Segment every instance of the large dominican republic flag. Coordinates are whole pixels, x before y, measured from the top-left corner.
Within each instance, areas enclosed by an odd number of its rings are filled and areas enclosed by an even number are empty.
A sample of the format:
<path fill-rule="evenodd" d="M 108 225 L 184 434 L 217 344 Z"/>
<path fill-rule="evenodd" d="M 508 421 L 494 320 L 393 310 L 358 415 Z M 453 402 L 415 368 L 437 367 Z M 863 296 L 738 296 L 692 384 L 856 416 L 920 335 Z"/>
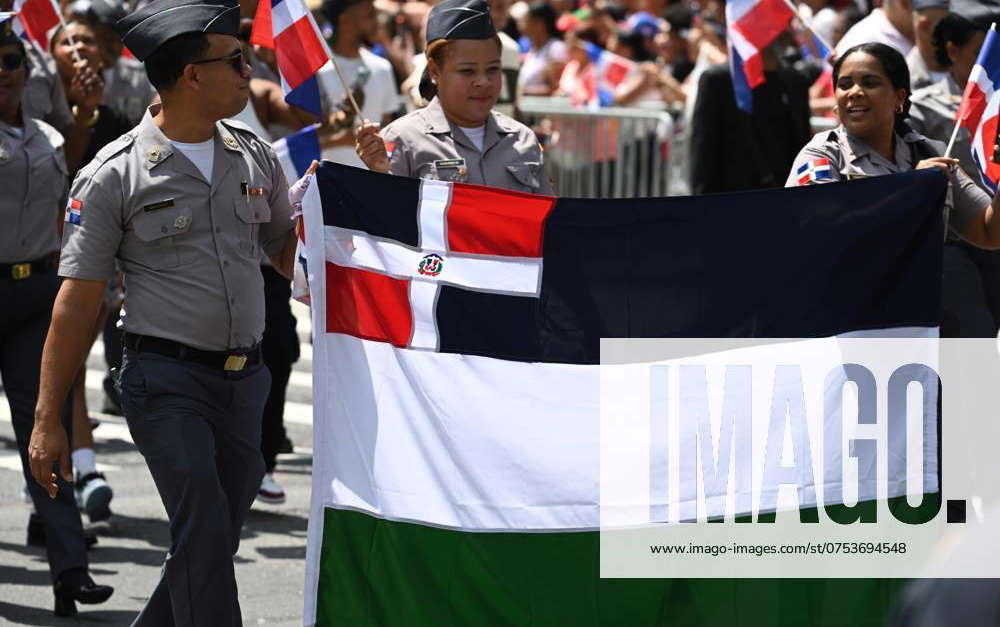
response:
<path fill-rule="evenodd" d="M 556 199 L 469 185 L 389 176 L 325 162 L 304 199 L 314 332 L 314 434 L 313 497 L 309 530 L 305 623 L 327 626 L 649 626 L 673 623 L 705 625 L 807 625 L 818 604 L 835 606 L 847 625 L 881 625 L 889 583 L 841 583 L 819 602 L 804 582 L 613 580 L 598 579 L 599 479 L 599 347 L 601 337 L 827 337 L 854 331 L 893 332 L 901 327 L 934 333 L 939 321 L 945 178 L 934 172 L 915 172 L 839 184 L 696 198 L 616 200 Z"/>
<path fill-rule="evenodd" d="M 968 129 L 972 140 L 972 149 L 973 157 L 979 166 L 982 179 L 990 188 L 995 190 L 1000 179 L 1000 164 L 993 163 L 993 158 L 1000 119 L 1000 42 L 995 23 L 988 33 L 968 80 L 960 107 L 956 116 L 956 123 L 960 126 Z"/>

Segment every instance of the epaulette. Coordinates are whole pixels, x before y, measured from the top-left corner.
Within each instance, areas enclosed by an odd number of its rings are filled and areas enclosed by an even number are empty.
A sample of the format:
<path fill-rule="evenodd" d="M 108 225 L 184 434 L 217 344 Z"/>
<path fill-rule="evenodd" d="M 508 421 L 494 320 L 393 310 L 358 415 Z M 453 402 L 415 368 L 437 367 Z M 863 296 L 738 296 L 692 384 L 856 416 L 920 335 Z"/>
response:
<path fill-rule="evenodd" d="M 95 165 L 99 166 L 111 158 L 122 152 L 130 146 L 134 140 L 134 130 L 120 136 L 119 138 L 110 142 L 97 152 L 93 159 L 88 166 Z"/>
<path fill-rule="evenodd" d="M 49 141 L 51 145 L 57 148 L 63 147 L 65 143 L 64 136 L 51 125 L 40 119 L 34 117 L 34 122 Z"/>

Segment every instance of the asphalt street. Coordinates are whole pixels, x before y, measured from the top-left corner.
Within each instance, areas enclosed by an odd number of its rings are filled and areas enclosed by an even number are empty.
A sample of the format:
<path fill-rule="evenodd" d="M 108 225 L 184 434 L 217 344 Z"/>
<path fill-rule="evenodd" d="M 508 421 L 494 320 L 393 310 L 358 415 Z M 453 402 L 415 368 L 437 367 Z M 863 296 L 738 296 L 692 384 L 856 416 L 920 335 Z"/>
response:
<path fill-rule="evenodd" d="M 88 403 L 92 416 L 102 421 L 94 433 L 99 469 L 104 472 L 113 489 L 114 534 L 100 537 L 97 545 L 89 552 L 91 574 L 97 582 L 115 586 L 115 594 L 107 603 L 97 606 L 77 606 L 81 611 L 76 618 L 58 619 L 52 613 L 53 599 L 44 549 L 26 546 L 26 527 L 30 509 L 21 499 L 22 475 L 6 398 L 0 400 L 0 625 L 129 625 L 156 585 L 169 541 L 166 515 L 143 459 L 134 446 L 123 418 L 100 413 L 102 401 L 101 381 L 105 370 L 101 341 L 97 342 L 87 364 Z M 295 446 L 295 453 L 280 456 L 276 477 L 287 493 L 286 504 L 278 506 L 255 503 L 242 534 L 241 546 L 235 561 L 244 625 L 301 625 L 305 558 L 312 457 L 311 361 L 308 310 L 296 303 L 295 308 L 302 345 L 302 357 L 296 365 L 289 387 L 285 418 L 286 429 Z"/>

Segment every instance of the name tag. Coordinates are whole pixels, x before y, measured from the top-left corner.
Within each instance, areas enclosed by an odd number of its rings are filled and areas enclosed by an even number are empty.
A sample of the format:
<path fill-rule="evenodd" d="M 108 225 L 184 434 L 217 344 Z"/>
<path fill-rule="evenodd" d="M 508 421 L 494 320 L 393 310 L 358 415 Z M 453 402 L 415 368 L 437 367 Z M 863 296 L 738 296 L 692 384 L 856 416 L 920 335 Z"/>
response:
<path fill-rule="evenodd" d="M 462 158 L 457 159 L 437 160 L 433 161 L 434 178 L 445 181 L 462 182 L 466 181 L 467 171 L 466 161 Z"/>
<path fill-rule="evenodd" d="M 155 211 L 160 209 L 169 208 L 174 206 L 174 199 L 167 199 L 159 202 L 146 205 L 141 209 L 145 212 Z"/>

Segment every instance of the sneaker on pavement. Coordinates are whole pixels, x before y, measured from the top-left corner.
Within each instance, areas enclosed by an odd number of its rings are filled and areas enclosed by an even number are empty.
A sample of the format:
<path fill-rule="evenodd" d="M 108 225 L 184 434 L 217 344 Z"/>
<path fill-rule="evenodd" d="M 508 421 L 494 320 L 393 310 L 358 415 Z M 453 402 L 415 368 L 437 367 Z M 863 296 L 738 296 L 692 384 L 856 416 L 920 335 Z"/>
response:
<path fill-rule="evenodd" d="M 110 510 L 109 505 L 112 499 L 113 493 L 103 474 L 94 472 L 76 478 L 75 484 L 77 503 L 82 510 L 86 512 L 91 521 L 106 519 L 110 517 Z"/>
<path fill-rule="evenodd" d="M 280 485 L 275 480 L 272 473 L 266 473 L 263 478 L 257 496 L 257 500 L 268 504 L 279 505 L 284 503 L 286 499 L 285 493 Z"/>

